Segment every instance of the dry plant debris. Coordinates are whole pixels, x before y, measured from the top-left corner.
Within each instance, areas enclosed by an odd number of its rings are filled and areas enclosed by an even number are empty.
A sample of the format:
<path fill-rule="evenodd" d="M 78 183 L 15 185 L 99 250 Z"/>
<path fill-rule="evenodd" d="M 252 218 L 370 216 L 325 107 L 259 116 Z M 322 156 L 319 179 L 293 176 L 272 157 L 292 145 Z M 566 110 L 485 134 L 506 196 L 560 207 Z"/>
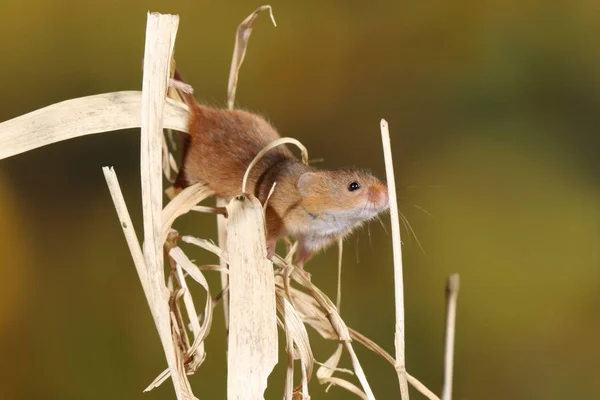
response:
<path fill-rule="evenodd" d="M 404 308 L 400 230 L 387 122 L 382 119 L 381 128 L 390 197 L 394 253 L 396 298 L 396 358 L 392 357 L 378 345 L 356 331 L 347 327 L 340 315 L 341 291 L 339 284 L 336 304 L 290 262 L 296 246 L 290 245 L 285 259 L 276 255 L 272 262 L 266 259 L 263 206 L 252 196 L 243 194 L 244 183 L 240 182 L 240 196 L 225 204 L 221 201 L 216 208 L 197 205 L 214 194 L 206 186 L 196 183 L 177 194 L 171 189 L 163 191 L 163 175 L 169 180 L 177 165 L 169 150 L 163 129 L 187 132 L 187 108 L 182 103 L 168 97 L 177 97 L 171 76 L 174 65 L 172 57 L 179 16 L 148 13 L 142 91 L 114 92 L 63 101 L 0 124 L 0 159 L 74 137 L 141 126 L 141 171 L 144 242 L 140 247 L 114 170 L 105 166 L 103 170 L 119 219 L 163 346 L 168 366 L 145 390 L 151 390 L 171 377 L 178 399 L 195 399 L 187 377 L 201 366 L 207 355 L 204 341 L 210 332 L 214 308 L 222 301 L 229 329 L 227 398 L 252 400 L 263 398 L 269 375 L 277 363 L 277 325 L 285 332 L 287 357 L 284 399 L 309 399 L 309 382 L 317 365 L 316 377 L 322 385 L 342 387 L 363 399 L 376 399 L 353 347 L 354 342 L 360 343 L 392 364 L 397 370 L 402 400 L 408 400 L 408 383 L 431 400 L 439 398 L 416 379 L 407 373 L 404 357 Z M 191 210 L 216 214 L 219 221 L 219 246 L 209 241 L 178 233 L 171 228 L 174 221 Z M 254 21 L 260 12 L 268 10 L 275 25 L 271 6 L 261 6 L 238 26 L 228 86 L 228 107 L 233 107 L 238 76 Z M 452 366 L 458 275 L 449 280 L 443 400 L 451 399 Z M 311 326 L 323 339 L 340 342 L 335 352 L 321 364 L 314 359 L 306 327 Z M 179 243 L 197 246 L 218 256 L 222 264 L 215 266 L 196 266 L 185 254 Z M 186 278 L 198 283 L 207 293 L 203 311 L 198 315 Z M 203 272 L 218 271 L 222 278 L 222 288 L 214 298 Z M 295 139 L 283 138 L 265 149 L 257 158 L 273 147 L 285 143 L 292 143 L 301 148 L 303 161 L 309 160 L 306 149 Z M 353 371 L 338 368 L 344 349 L 350 358 Z M 163 209 L 163 192 L 167 192 L 171 200 Z M 167 254 L 169 275 L 165 277 L 164 254 Z M 176 89 L 188 91 L 193 89 L 187 86 Z M 341 276 L 341 248 L 338 277 Z M 350 382 L 355 374 L 358 384 Z M 300 368 L 299 375 L 294 371 L 297 364 Z"/>

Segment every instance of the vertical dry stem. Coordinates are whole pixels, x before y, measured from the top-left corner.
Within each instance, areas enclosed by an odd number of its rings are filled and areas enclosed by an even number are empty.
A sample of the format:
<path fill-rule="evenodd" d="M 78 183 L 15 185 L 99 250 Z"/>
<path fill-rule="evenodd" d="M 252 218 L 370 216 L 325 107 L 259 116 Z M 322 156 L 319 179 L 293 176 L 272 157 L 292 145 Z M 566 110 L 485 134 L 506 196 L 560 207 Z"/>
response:
<path fill-rule="evenodd" d="M 222 300 L 226 333 L 229 331 L 229 290 L 223 290 L 229 286 L 229 276 L 226 270 L 227 266 L 227 262 L 223 258 L 219 258 L 219 266 L 223 269 L 220 273 L 221 289 L 223 292 Z M 217 215 L 218 246 L 223 250 L 227 251 L 226 245 L 227 241 L 226 220 L 225 215 Z M 228 204 L 222 198 L 216 198 L 216 207 L 224 207 Z"/>
<path fill-rule="evenodd" d="M 131 254 L 145 295 L 146 295 L 150 309 L 152 309 L 151 297 L 149 296 L 148 279 L 144 257 L 136 235 L 134 227 L 120 188 L 116 174 L 113 168 L 103 167 L 103 172 L 116 210 Z"/>
<path fill-rule="evenodd" d="M 393 247 L 394 271 L 395 295 L 396 321 L 395 341 L 396 359 L 396 369 L 398 374 L 401 396 L 401 400 L 408 400 L 409 398 L 405 359 L 405 327 L 404 306 L 403 273 L 399 216 L 397 203 L 395 182 L 388 125 L 386 120 L 382 119 L 380 123 L 386 169 L 386 175 L 389 195 Z"/>
<path fill-rule="evenodd" d="M 169 71 L 169 66 L 172 55 L 179 20 L 178 16 L 149 13 L 147 23 L 142 94 L 141 127 L 141 177 L 144 230 L 144 255 L 148 276 L 149 300 L 154 318 L 166 356 L 177 397 L 179 400 L 194 398 L 184 373 L 181 357 L 177 352 L 171 332 L 171 321 L 168 302 L 169 296 L 165 283 L 162 235 L 162 153 L 163 117 Z"/>
<path fill-rule="evenodd" d="M 443 384 L 441 400 L 451 400 L 452 396 L 453 370 L 455 331 L 457 300 L 460 283 L 458 274 L 453 274 L 448 279 L 446 289 L 446 300 L 447 304 L 446 315 L 445 352 L 444 363 L 444 369 Z"/>
<path fill-rule="evenodd" d="M 343 240 L 341 237 L 338 241 L 338 263 L 337 286 L 337 290 L 336 305 L 338 313 L 341 313 L 341 300 L 342 296 L 341 287 L 342 263 L 343 251 Z"/>

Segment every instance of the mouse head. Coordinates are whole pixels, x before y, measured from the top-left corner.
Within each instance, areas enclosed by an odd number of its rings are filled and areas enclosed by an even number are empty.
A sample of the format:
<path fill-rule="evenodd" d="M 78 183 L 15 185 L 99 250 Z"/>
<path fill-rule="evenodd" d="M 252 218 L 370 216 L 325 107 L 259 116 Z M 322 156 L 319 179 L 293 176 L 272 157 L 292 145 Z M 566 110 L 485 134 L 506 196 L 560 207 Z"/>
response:
<path fill-rule="evenodd" d="M 326 171 L 306 172 L 299 178 L 298 187 L 302 200 L 303 205 L 307 211 L 315 215 L 328 214 L 349 218 L 356 222 L 363 221 L 373 218 L 382 212 L 388 209 L 389 205 L 388 193 L 386 185 L 378 179 L 370 174 L 355 170 L 341 170 L 337 171 Z"/>

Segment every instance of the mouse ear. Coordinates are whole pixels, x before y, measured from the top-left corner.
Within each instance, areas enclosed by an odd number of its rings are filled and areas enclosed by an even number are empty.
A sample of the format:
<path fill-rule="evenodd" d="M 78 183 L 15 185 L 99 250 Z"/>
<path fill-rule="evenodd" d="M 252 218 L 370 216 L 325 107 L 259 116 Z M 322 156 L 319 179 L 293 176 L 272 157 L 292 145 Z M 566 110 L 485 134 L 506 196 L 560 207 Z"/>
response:
<path fill-rule="evenodd" d="M 314 183 L 317 177 L 317 173 L 311 172 L 306 172 L 299 178 L 298 185 L 297 184 L 301 196 L 306 197 L 308 196 L 310 192 L 309 189 Z"/>

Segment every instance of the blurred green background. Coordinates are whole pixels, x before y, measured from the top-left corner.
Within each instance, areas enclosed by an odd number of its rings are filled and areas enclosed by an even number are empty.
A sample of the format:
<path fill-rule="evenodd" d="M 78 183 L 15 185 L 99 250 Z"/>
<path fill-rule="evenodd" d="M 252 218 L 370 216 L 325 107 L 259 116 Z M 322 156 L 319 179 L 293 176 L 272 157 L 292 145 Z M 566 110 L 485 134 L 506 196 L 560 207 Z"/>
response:
<path fill-rule="evenodd" d="M 378 120 L 384 116 L 390 124 L 401 206 L 427 254 L 404 232 L 407 370 L 438 393 L 441 383 L 445 278 L 454 271 L 461 274 L 456 347 L 455 399 L 561 399 L 600 398 L 600 249 L 600 22 L 598 1 L 427 1 L 416 2 L 338 1 L 272 2 L 278 27 L 273 28 L 265 14 L 257 21 L 238 88 L 238 105 L 268 116 L 283 135 L 301 139 L 314 158 L 325 158 L 324 167 L 360 166 L 384 177 Z M 139 130 L 90 136 L 49 146 L 0 161 L 0 270 L 4 281 L 0 293 L 0 399 L 175 399 L 170 381 L 149 394 L 140 393 L 167 365 L 100 168 L 114 165 L 140 233 Z M 177 63 L 203 103 L 223 106 L 234 35 L 237 24 L 261 3 L 242 1 L 159 1 L 3 0 L 0 4 L 0 35 L 2 43 L 0 121 L 70 98 L 111 91 L 140 89 L 146 14 L 148 10 L 181 15 L 176 47 Z M 393 353 L 394 324 L 391 239 L 386 215 L 386 231 L 376 222 L 346 242 L 342 315 L 348 323 Z M 222 311 L 218 311 L 207 345 L 208 359 L 191 381 L 199 398 L 225 398 L 225 344 Z M 357 352 L 378 399 L 399 398 L 395 373 L 390 366 L 358 345 Z M 309 263 L 314 282 L 335 298 L 335 248 Z M 215 239 L 215 223 L 211 217 L 190 215 L 177 225 L 183 232 Z M 348 399 L 355 397 L 335 387 L 327 395 L 314 379 L 311 398 Z M 267 399 L 282 398 L 283 371 L 280 366 L 271 378 Z M 311 336 L 317 359 L 324 362 L 336 345 Z M 198 263 L 215 261 L 209 254 L 191 251 Z M 216 293 L 218 276 L 209 276 Z"/>

